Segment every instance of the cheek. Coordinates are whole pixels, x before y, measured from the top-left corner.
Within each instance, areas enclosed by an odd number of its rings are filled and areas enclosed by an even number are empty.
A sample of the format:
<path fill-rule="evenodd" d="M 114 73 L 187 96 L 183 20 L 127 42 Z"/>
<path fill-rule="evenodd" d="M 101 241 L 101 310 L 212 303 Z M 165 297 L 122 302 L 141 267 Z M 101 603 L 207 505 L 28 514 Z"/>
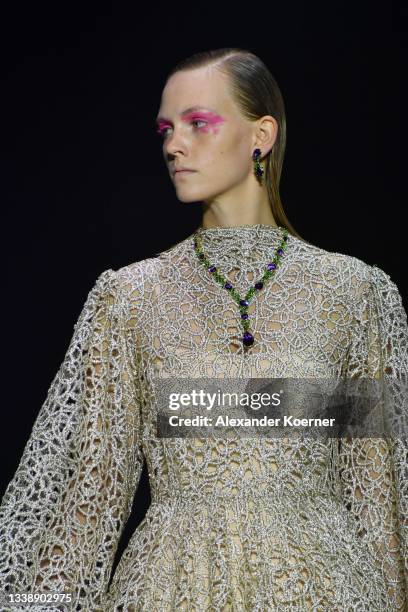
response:
<path fill-rule="evenodd" d="M 242 138 L 234 138 L 230 138 L 222 142 L 221 147 L 219 142 L 215 156 L 220 163 L 229 165 L 237 170 L 246 165 L 248 160 L 248 146 L 246 141 Z"/>
<path fill-rule="evenodd" d="M 248 160 L 248 136 L 240 131 L 236 131 L 232 134 L 220 129 L 212 126 L 206 126 L 200 129 L 200 133 L 205 134 L 205 138 L 197 140 L 198 149 L 198 153 L 204 163 L 213 169 L 219 168 L 223 173 L 226 166 L 236 169 L 239 173 L 247 166 Z"/>

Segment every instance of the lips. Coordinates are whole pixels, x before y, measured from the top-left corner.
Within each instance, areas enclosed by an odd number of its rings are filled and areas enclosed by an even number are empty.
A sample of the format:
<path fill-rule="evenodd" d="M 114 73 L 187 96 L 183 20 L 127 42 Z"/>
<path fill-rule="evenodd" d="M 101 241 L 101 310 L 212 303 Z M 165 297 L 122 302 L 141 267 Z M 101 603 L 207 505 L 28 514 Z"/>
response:
<path fill-rule="evenodd" d="M 187 168 L 176 168 L 173 172 L 174 175 L 181 172 L 194 172 L 194 170 Z"/>

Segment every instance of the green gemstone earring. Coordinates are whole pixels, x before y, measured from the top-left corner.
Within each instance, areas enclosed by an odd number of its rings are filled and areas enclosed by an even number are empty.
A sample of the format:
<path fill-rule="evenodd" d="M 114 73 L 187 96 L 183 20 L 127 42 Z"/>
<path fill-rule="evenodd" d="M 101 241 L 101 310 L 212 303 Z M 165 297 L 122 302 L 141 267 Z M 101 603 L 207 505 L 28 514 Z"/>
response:
<path fill-rule="evenodd" d="M 254 162 L 254 168 L 255 174 L 258 179 L 262 184 L 262 178 L 264 173 L 264 169 L 263 168 L 259 162 L 259 158 L 262 154 L 260 149 L 258 148 L 256 149 L 255 149 L 253 153 L 252 158 Z"/>

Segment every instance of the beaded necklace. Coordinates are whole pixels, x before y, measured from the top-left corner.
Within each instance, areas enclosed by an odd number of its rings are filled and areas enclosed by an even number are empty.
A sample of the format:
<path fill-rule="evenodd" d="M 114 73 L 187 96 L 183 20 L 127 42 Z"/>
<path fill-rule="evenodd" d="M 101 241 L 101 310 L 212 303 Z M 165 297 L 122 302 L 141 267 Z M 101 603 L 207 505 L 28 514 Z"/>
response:
<path fill-rule="evenodd" d="M 226 289 L 227 289 L 234 300 L 238 304 L 241 315 L 241 322 L 244 332 L 241 339 L 245 348 L 250 347 L 254 342 L 253 334 L 249 330 L 250 323 L 249 319 L 249 315 L 247 311 L 255 291 L 260 291 L 269 279 L 274 276 L 276 270 L 280 263 L 282 256 L 287 245 L 288 229 L 278 226 L 282 233 L 282 238 L 272 260 L 268 263 L 262 278 L 253 285 L 248 291 L 243 299 L 233 286 L 217 269 L 207 258 L 203 251 L 200 234 L 200 227 L 195 233 L 193 238 L 194 244 L 194 249 L 198 259 L 213 276 L 214 279 Z"/>

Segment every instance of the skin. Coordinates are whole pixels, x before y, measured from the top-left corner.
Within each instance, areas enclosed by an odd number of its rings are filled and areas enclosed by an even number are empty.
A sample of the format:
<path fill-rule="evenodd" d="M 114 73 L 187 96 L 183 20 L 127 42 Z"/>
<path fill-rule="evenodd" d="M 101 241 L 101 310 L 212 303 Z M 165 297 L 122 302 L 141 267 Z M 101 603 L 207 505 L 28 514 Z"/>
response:
<path fill-rule="evenodd" d="M 255 148 L 261 149 L 260 163 L 264 167 L 263 159 L 272 148 L 277 136 L 278 126 L 274 117 L 267 115 L 253 122 L 244 117 L 228 90 L 228 77 L 220 72 L 212 65 L 201 68 L 178 72 L 171 76 L 163 90 L 156 122 L 163 139 L 163 155 L 179 200 L 183 202 L 201 202 L 203 206 L 202 227 L 231 227 L 246 224 L 261 224 L 277 226 L 271 210 L 265 184 L 260 185 L 255 175 L 252 154 Z M 176 166 L 191 168 L 196 171 L 173 175 Z M 183 110 L 199 105 L 200 109 L 182 116 Z"/>

